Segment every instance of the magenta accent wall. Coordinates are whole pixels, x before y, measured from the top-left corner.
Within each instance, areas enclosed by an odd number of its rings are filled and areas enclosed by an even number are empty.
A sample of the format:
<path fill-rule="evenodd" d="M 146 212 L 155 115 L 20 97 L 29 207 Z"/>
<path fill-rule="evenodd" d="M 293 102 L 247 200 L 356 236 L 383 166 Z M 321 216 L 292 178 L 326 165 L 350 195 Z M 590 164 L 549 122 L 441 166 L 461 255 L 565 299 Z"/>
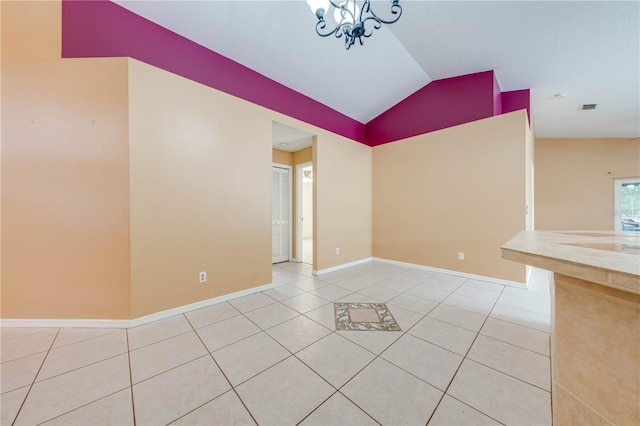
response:
<path fill-rule="evenodd" d="M 227 58 L 164 28 L 109 1 L 101 0 L 90 1 L 62 0 L 62 57 L 68 58 L 87 57 L 130 57 L 281 113 L 362 143 L 365 143 L 365 125 Z"/>
<path fill-rule="evenodd" d="M 106 0 L 62 0 L 62 57 L 70 58 L 87 57 L 130 57 L 259 105 L 370 146 L 374 146 L 525 108 L 529 111 L 529 89 L 502 93 L 493 70 L 433 81 L 366 124 L 361 123 L 254 71 Z"/>
<path fill-rule="evenodd" d="M 527 115 L 529 119 L 529 123 L 531 123 L 530 110 L 530 89 L 525 89 L 521 90 L 511 91 L 501 93 L 502 111 L 501 109 L 502 114 L 523 109 L 527 109 Z"/>
<path fill-rule="evenodd" d="M 393 107 L 366 124 L 366 141 L 368 146 L 374 146 L 434 131 L 493 116 L 494 112 L 494 80 L 493 71 L 488 71 L 433 81 Z"/>

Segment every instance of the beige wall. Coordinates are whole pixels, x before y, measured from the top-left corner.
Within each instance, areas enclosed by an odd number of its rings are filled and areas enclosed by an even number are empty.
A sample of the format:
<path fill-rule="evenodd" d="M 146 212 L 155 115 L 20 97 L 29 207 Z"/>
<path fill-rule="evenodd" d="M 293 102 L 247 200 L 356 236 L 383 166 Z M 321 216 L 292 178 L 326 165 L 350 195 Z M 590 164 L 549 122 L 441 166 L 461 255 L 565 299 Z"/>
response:
<path fill-rule="evenodd" d="M 313 158 L 312 147 L 309 147 L 293 153 L 293 164 L 297 165 L 302 163 L 311 162 Z"/>
<path fill-rule="evenodd" d="M 1 150 L 2 142 L 2 102 L 2 86 L 1 81 L 2 77 L 2 69 L 1 71 L 2 63 L 2 46 L 1 48 L 2 40 L 2 6 L 0 3 L 0 177 L 2 177 L 2 148 Z M 0 238 L 0 318 L 2 318 L 2 297 L 1 293 L 2 285 L 2 275 L 1 271 L 2 261 L 2 250 L 1 235 Z M 2 229 L 2 179 L 0 178 L 0 230 Z"/>
<path fill-rule="evenodd" d="M 327 235 L 317 242 L 336 247 L 339 229 L 342 248 L 348 255 L 337 258 L 327 250 L 317 250 L 317 265 L 333 266 L 370 255 L 371 227 L 371 153 L 368 147 L 136 61 L 124 59 L 60 59 L 60 2 L 2 2 L 2 263 L 2 318 L 124 319 L 136 317 L 271 282 L 271 129 L 273 120 L 317 135 L 323 165 L 329 172 L 317 202 L 337 206 L 317 215 Z M 208 271 L 208 283 L 198 284 L 198 271 Z M 314 157 L 311 148 L 298 156 L 302 163 Z M 368 185 L 369 198 L 359 191 Z"/>
<path fill-rule="evenodd" d="M 364 145 L 348 141 L 336 135 L 326 133 L 322 137 L 318 137 L 313 146 L 314 188 L 314 199 L 315 217 L 313 234 L 315 239 L 314 256 L 314 269 L 321 270 L 372 256 L 372 149 Z M 336 256 L 336 248 L 340 248 L 340 254 Z"/>
<path fill-rule="evenodd" d="M 272 149 L 272 162 L 274 163 L 292 166 L 293 164 L 293 153 L 276 149 Z"/>
<path fill-rule="evenodd" d="M 61 60 L 61 7 L 59 2 L 2 2 L 2 7 L 2 272 L 2 318 L 97 318 L 120 319 L 129 317 L 129 178 L 127 120 L 127 59 L 99 59 Z"/>
<path fill-rule="evenodd" d="M 302 212 L 303 222 L 302 239 L 309 239 L 313 238 L 313 185 L 312 181 L 307 183 L 303 183 L 302 194 L 303 192 Z"/>
<path fill-rule="evenodd" d="M 525 129 L 525 170 L 526 176 L 525 187 L 526 217 L 526 230 L 534 230 L 534 224 L 535 204 L 534 201 L 534 181 L 533 183 L 534 176 L 535 144 L 535 137 L 530 125 L 528 123 Z"/>
<path fill-rule="evenodd" d="M 373 256 L 378 257 L 516 281 L 524 282 L 525 266 L 501 259 L 500 246 L 526 227 L 525 208 L 526 166 L 526 114 L 523 110 L 494 117 L 376 147 L 373 151 Z M 466 253 L 464 262 L 457 260 L 458 251 Z"/>
<path fill-rule="evenodd" d="M 129 80 L 130 87 L 131 241 L 132 316 L 137 317 L 170 308 L 242 290 L 271 282 L 271 122 L 268 112 L 246 102 L 134 60 L 130 60 Z M 198 283 L 198 271 L 208 272 L 207 284 Z"/>
<path fill-rule="evenodd" d="M 253 287 L 271 282 L 271 167 L 273 159 L 271 144 L 271 124 L 274 120 L 318 135 L 318 145 L 334 147 L 324 161 L 329 169 L 340 173 L 352 162 L 356 167 L 349 172 L 353 181 L 370 186 L 370 148 L 305 124 L 134 60 L 130 60 L 129 83 L 131 190 L 131 270 L 132 316 L 137 317 L 170 308 Z M 343 228 L 342 221 L 347 224 L 345 248 L 354 256 L 367 257 L 370 252 L 371 227 L 360 226 L 361 216 L 327 214 L 323 223 L 327 229 Z M 327 178 L 325 203 L 332 204 L 334 198 L 361 200 L 358 208 L 371 218 L 371 201 L 352 196 L 353 187 L 333 183 Z M 208 282 L 202 285 L 197 281 L 199 271 L 208 271 Z M 321 252 L 317 262 L 328 264 L 326 252 Z M 359 245 L 362 240 L 370 242 L 364 249 Z"/>
<path fill-rule="evenodd" d="M 535 228 L 539 230 L 614 230 L 614 218 L 611 213 L 614 208 L 614 178 L 640 177 L 640 140 L 612 139 L 537 139 L 535 158 Z"/>

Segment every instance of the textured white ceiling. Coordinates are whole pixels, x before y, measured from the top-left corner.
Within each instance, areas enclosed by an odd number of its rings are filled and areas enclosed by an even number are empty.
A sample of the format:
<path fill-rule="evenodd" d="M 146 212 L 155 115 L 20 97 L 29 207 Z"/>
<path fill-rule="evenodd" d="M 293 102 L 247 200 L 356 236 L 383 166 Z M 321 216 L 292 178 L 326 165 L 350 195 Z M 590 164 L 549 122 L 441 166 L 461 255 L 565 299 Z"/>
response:
<path fill-rule="evenodd" d="M 116 2 L 147 18 L 359 121 L 365 123 L 433 80 L 494 69 L 503 91 L 531 88 L 534 125 L 537 137 L 640 137 L 640 1 L 401 1 L 405 12 L 399 21 L 378 31 L 361 46 L 357 44 L 345 52 L 342 39 L 318 37 L 315 33 L 315 17 L 303 0 L 287 1 L 179 1 L 138 0 Z M 579 111 L 579 104 L 598 103 L 596 111 Z M 382 15 L 388 7 L 387 1 L 375 1 L 375 9 Z M 554 97 L 558 93 L 567 93 L 565 98 Z"/>

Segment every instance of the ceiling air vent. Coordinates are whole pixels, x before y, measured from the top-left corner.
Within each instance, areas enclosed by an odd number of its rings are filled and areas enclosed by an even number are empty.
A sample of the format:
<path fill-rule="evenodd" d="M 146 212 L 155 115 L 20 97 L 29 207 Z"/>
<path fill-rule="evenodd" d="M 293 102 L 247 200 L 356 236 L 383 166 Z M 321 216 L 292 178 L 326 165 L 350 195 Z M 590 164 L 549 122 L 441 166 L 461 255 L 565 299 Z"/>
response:
<path fill-rule="evenodd" d="M 597 104 L 583 104 L 582 106 L 581 104 L 580 110 L 595 110 L 597 106 Z"/>

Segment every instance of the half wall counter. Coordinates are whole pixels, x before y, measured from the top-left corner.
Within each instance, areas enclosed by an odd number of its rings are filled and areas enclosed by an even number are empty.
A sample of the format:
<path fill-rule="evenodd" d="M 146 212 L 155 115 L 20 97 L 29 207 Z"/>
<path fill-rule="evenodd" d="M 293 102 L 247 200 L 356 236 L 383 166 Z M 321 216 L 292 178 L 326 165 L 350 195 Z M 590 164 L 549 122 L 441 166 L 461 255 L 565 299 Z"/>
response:
<path fill-rule="evenodd" d="M 640 234 L 631 232 L 527 231 L 518 234 L 501 247 L 503 258 L 550 271 L 551 311 L 551 349 L 553 425 L 589 425 L 594 424 L 640 425 Z"/>

